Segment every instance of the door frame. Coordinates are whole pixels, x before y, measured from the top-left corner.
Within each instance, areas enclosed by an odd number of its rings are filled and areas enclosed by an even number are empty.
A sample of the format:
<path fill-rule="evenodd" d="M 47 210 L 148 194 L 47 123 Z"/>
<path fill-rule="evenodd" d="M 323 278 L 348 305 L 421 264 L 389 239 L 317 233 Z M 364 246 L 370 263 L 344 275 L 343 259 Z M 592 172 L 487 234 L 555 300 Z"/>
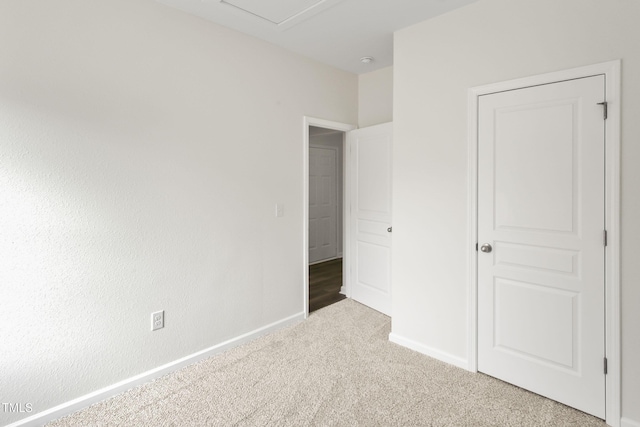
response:
<path fill-rule="evenodd" d="M 621 409 L 621 364 L 620 281 L 620 128 L 621 102 L 621 60 L 607 62 L 471 88 L 468 91 L 468 220 L 467 262 L 469 274 L 468 283 L 468 341 L 467 358 L 469 371 L 477 372 L 478 314 L 477 242 L 478 219 L 478 118 L 479 97 L 483 95 L 599 75 L 605 75 L 605 94 L 608 105 L 608 115 L 605 125 L 605 224 L 608 240 L 605 253 L 605 352 L 608 362 L 608 372 L 605 377 L 606 413 L 606 424 L 615 427 L 620 427 Z"/>
<path fill-rule="evenodd" d="M 350 150 L 347 144 L 346 132 L 356 129 L 358 126 L 311 117 L 303 115 L 303 204 L 302 208 L 303 222 L 303 304 L 304 319 L 309 316 L 309 257 L 308 253 L 309 247 L 309 144 L 309 131 L 310 126 L 320 127 L 344 132 L 343 145 L 343 183 L 344 187 L 343 196 L 343 289 L 347 297 L 350 297 L 350 269 L 349 260 L 350 250 L 349 246 L 350 230 L 349 204 L 350 196 L 350 183 L 347 178 L 351 173 L 350 160 Z"/>

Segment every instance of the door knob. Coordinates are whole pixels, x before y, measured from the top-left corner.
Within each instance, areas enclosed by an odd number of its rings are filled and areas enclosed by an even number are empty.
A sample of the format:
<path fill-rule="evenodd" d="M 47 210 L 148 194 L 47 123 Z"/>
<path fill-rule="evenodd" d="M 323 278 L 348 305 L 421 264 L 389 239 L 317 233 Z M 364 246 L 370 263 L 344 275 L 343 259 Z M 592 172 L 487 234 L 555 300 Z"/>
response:
<path fill-rule="evenodd" d="M 490 253 L 492 250 L 492 246 L 490 244 L 486 243 L 480 247 L 480 250 L 485 253 Z"/>

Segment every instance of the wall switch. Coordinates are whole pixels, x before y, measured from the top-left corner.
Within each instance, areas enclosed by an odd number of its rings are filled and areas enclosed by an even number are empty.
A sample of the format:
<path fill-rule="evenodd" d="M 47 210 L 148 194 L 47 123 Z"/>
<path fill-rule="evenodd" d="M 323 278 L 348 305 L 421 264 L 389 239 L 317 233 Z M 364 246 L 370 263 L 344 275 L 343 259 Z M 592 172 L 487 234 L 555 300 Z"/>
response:
<path fill-rule="evenodd" d="M 276 217 L 283 217 L 284 215 L 284 205 L 281 203 L 277 203 L 276 206 Z"/>
<path fill-rule="evenodd" d="M 151 330 L 154 331 L 160 329 L 164 327 L 164 311 L 160 311 L 152 313 L 151 319 L 152 321 L 152 325 Z"/>

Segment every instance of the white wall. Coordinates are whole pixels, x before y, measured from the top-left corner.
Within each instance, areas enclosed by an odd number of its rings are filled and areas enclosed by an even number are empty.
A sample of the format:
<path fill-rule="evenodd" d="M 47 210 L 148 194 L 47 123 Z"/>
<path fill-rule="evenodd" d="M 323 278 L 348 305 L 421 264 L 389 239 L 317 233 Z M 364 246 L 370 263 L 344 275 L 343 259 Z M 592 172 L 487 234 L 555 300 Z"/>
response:
<path fill-rule="evenodd" d="M 622 135 L 622 336 L 623 356 L 622 411 L 627 420 L 640 421 L 640 286 L 640 264 L 636 261 L 640 239 L 640 173 L 637 166 L 640 161 L 640 59 L 640 25 L 640 2 L 629 0 L 538 0 L 481 0 L 471 5 L 397 32 L 395 38 L 394 91 L 394 181 L 393 332 L 443 356 L 465 361 L 467 354 L 467 294 L 469 273 L 467 269 L 467 90 L 471 87 L 622 58 L 623 76 Z"/>
<path fill-rule="evenodd" d="M 357 76 L 319 64 L 260 41 L 166 7 L 151 0 L 59 1 L 7 0 L 0 2 L 0 383 L 1 402 L 32 403 L 31 414 L 0 414 L 0 425 L 33 414 L 276 321 L 303 312 L 302 225 L 303 115 L 354 124 L 357 119 Z M 150 333 L 150 312 L 163 309 L 166 314 L 166 328 Z M 285 217 L 275 218 L 275 202 L 285 204 Z"/>
<path fill-rule="evenodd" d="M 359 99 L 358 118 L 358 124 L 360 128 L 389 122 L 393 121 L 393 67 L 392 66 L 359 75 L 358 80 L 359 90 L 358 95 Z"/>
<path fill-rule="evenodd" d="M 337 222 L 337 248 L 338 256 L 342 258 L 343 252 L 343 217 L 344 179 L 344 132 L 314 127 L 310 127 L 310 133 L 309 142 L 310 146 L 314 146 L 331 147 L 337 149 L 337 184 L 338 188 L 337 195 L 337 209 L 338 213 Z"/>

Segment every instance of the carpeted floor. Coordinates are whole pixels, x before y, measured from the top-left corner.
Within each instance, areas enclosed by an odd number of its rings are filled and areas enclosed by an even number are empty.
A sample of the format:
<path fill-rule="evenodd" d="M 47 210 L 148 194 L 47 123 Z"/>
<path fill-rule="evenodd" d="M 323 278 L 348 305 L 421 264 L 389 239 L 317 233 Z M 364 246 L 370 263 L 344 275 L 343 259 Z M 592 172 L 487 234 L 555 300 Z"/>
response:
<path fill-rule="evenodd" d="M 484 375 L 472 373 L 440 362 L 389 342 L 390 318 L 348 299 L 313 313 L 306 321 L 195 364 L 48 424 L 49 427 L 76 426 L 407 426 L 548 426 L 605 427 L 604 421 Z"/>

